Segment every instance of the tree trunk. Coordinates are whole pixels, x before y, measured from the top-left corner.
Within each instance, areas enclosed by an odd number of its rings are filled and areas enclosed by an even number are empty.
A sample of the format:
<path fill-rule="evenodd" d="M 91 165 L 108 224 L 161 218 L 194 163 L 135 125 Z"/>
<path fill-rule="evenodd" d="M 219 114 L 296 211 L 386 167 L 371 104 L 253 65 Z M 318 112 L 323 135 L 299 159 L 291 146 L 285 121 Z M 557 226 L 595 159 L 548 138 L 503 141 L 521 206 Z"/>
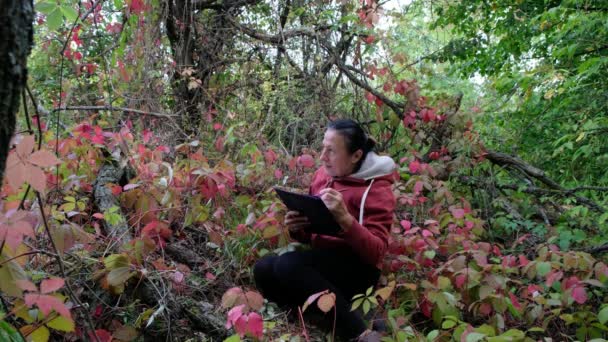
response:
<path fill-rule="evenodd" d="M 1 0 L 0 5 L 0 186 L 2 183 L 10 140 L 14 132 L 16 123 L 16 114 L 19 109 L 20 96 L 27 79 L 27 58 L 30 53 L 33 42 L 33 24 L 34 14 L 32 0 Z"/>

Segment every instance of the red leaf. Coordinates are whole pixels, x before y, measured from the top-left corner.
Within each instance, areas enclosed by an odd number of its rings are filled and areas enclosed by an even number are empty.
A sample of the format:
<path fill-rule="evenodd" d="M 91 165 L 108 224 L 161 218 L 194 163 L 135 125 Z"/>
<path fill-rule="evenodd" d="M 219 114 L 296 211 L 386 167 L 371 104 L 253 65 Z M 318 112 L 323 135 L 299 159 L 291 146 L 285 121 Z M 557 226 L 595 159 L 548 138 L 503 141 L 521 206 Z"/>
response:
<path fill-rule="evenodd" d="M 455 285 L 457 286 L 460 290 L 466 281 L 466 277 L 467 278 L 465 274 L 461 274 L 457 275 L 455 281 Z"/>
<path fill-rule="evenodd" d="M 486 303 L 482 303 L 479 308 L 479 312 L 483 315 L 485 316 L 489 316 L 490 315 L 492 311 L 492 307 L 490 304 Z"/>
<path fill-rule="evenodd" d="M 276 153 L 271 149 L 268 149 L 264 154 L 265 161 L 267 165 L 272 165 L 276 161 L 277 157 Z"/>
<path fill-rule="evenodd" d="M 512 304 L 517 310 L 521 310 L 522 308 L 521 304 L 518 302 L 517 298 L 513 293 L 509 292 L 509 296 Z"/>
<path fill-rule="evenodd" d="M 243 290 L 239 287 L 233 287 L 228 290 L 223 294 L 221 302 L 222 307 L 226 308 L 235 306 L 235 304 L 239 304 L 238 306 L 244 305 L 243 303 L 244 295 Z"/>
<path fill-rule="evenodd" d="M 20 158 L 22 159 L 26 159 L 32 152 L 34 148 L 35 142 L 35 137 L 32 135 L 27 135 L 29 136 L 24 136 L 22 140 L 18 143 L 16 147 L 16 151 Z"/>
<path fill-rule="evenodd" d="M 24 220 L 25 216 L 23 211 L 18 211 L 8 216 L 0 215 L 0 241 L 4 240 L 9 247 L 14 250 L 22 243 L 24 236 L 29 236 L 33 238 L 35 237 L 34 231 L 30 223 Z"/>
<path fill-rule="evenodd" d="M 241 304 L 241 305 L 236 306 L 230 310 L 227 314 L 227 318 L 226 329 L 230 329 L 237 321 L 237 320 L 243 316 L 243 310 L 245 306 L 245 304 Z"/>
<path fill-rule="evenodd" d="M 137 15 L 143 13 L 143 12 L 145 8 L 143 0 L 132 0 L 130 1 L 129 10 L 130 12 Z"/>
<path fill-rule="evenodd" d="M 421 168 L 420 166 L 421 166 L 419 162 L 415 160 L 411 162 L 410 161 L 409 168 L 410 172 L 415 174 L 419 172 Z"/>
<path fill-rule="evenodd" d="M 282 170 L 278 169 L 275 169 L 274 173 L 274 177 L 277 179 L 281 179 L 283 177 L 283 173 Z"/>
<path fill-rule="evenodd" d="M 572 291 L 572 296 L 575 301 L 579 304 L 584 304 L 587 300 L 588 299 L 585 288 L 581 286 L 575 286 Z"/>
<path fill-rule="evenodd" d="M 25 170 L 25 165 L 19 158 L 16 153 L 11 153 L 7 160 L 6 173 L 5 177 L 13 190 L 18 190 L 20 186 L 24 183 L 26 179 Z"/>
<path fill-rule="evenodd" d="M 248 332 L 254 337 L 260 340 L 262 339 L 263 335 L 263 320 L 261 316 L 257 313 L 255 312 L 251 312 L 248 317 L 247 328 Z"/>
<path fill-rule="evenodd" d="M 299 155 L 297 163 L 301 166 L 308 168 L 312 168 L 316 165 L 312 156 L 308 154 L 304 154 L 300 156 Z"/>
<path fill-rule="evenodd" d="M 452 214 L 455 219 L 459 219 L 463 218 L 465 213 L 464 209 L 450 209 L 450 210 Z"/>
<path fill-rule="evenodd" d="M 100 342 L 111 342 L 113 337 L 111 333 L 104 329 L 97 329 L 96 331 L 95 329 L 95 334 Z M 96 336 L 90 336 L 90 340 L 92 341 L 96 341 L 97 339 L 94 337 Z"/>
<path fill-rule="evenodd" d="M 49 295 L 32 294 L 30 293 L 25 295 L 24 299 L 26 304 L 31 307 L 36 304 L 42 313 L 46 316 L 53 310 L 59 314 L 67 318 L 72 319 L 69 309 L 65 305 L 62 300 L 56 297 Z"/>
<path fill-rule="evenodd" d="M 26 279 L 22 279 L 18 280 L 15 280 L 15 284 L 21 289 L 25 291 L 36 292 L 38 291 L 38 288 L 30 281 Z"/>
<path fill-rule="evenodd" d="M 40 288 L 40 292 L 43 294 L 47 294 L 55 291 L 64 286 L 65 282 L 62 278 L 49 278 L 51 279 L 46 279 L 41 282 Z"/>
<path fill-rule="evenodd" d="M 28 161 L 33 164 L 42 167 L 51 167 L 60 164 L 61 162 L 55 155 L 48 151 L 44 150 L 39 150 L 30 155 Z"/>
<path fill-rule="evenodd" d="M 563 277 L 563 273 L 564 272 L 552 270 L 547 276 L 546 279 L 546 285 L 547 287 L 551 287 L 552 286 L 554 282 L 558 281 Z"/>
<path fill-rule="evenodd" d="M 330 293 L 325 294 L 320 297 L 317 302 L 317 306 L 318 306 L 320 310 L 326 313 L 328 312 L 334 307 L 336 299 L 336 295 L 335 294 L 330 292 Z"/>
<path fill-rule="evenodd" d="M 367 36 L 362 40 L 367 44 L 372 44 L 375 40 L 375 36 L 373 35 L 369 35 Z"/>
<path fill-rule="evenodd" d="M 264 298 L 257 292 L 253 291 L 249 291 L 245 293 L 245 297 L 247 302 L 247 305 L 253 310 L 260 310 L 263 306 Z"/>
<path fill-rule="evenodd" d="M 25 168 L 24 172 L 26 172 L 25 178 L 28 183 L 36 190 L 43 193 L 46 188 L 46 177 L 43 171 L 39 168 L 35 166 L 31 165 Z"/>
<path fill-rule="evenodd" d="M 376 99 L 376 96 L 369 92 L 367 92 L 365 96 L 368 102 L 370 103 L 374 103 Z"/>
<path fill-rule="evenodd" d="M 328 292 L 328 290 L 326 290 L 310 295 L 305 302 L 302 308 L 302 312 L 304 312 L 307 308 L 310 305 L 316 301 L 318 297 Z"/>

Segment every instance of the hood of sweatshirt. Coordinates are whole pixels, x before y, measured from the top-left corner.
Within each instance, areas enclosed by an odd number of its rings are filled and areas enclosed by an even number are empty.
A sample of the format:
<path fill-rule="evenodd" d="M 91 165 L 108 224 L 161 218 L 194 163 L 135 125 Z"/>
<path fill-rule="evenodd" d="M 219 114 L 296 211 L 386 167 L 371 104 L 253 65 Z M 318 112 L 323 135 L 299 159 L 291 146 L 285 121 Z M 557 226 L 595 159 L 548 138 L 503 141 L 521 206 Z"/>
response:
<path fill-rule="evenodd" d="M 393 159 L 388 156 L 381 156 L 373 152 L 369 152 L 366 157 L 358 171 L 350 175 L 349 177 L 366 180 L 377 178 L 384 176 L 389 175 L 393 173 L 397 167 Z"/>

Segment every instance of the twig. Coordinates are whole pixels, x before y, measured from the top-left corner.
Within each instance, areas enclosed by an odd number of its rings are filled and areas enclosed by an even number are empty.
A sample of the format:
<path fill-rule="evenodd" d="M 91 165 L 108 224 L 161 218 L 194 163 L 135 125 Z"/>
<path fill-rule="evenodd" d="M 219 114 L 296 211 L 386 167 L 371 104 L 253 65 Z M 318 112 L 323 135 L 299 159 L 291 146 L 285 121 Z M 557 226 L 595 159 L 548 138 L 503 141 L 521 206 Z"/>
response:
<path fill-rule="evenodd" d="M 300 306 L 298 306 L 298 312 L 300 321 L 302 325 L 303 332 L 306 342 L 310 342 L 309 337 L 307 333 L 303 317 L 302 312 Z"/>
<path fill-rule="evenodd" d="M 599 246 L 587 249 L 586 252 L 593 255 L 594 254 L 598 254 L 603 253 L 608 251 L 608 243 Z"/>
<path fill-rule="evenodd" d="M 144 115 L 148 115 L 152 116 L 169 118 L 170 117 L 176 117 L 179 115 L 151 112 L 150 112 L 129 108 L 124 107 L 104 106 L 68 106 L 56 108 L 52 110 L 53 112 L 58 111 L 69 111 L 90 110 L 99 111 L 103 110 L 112 111 L 117 111 L 130 112 Z"/>
<path fill-rule="evenodd" d="M 65 271 L 65 266 L 63 260 L 51 233 L 43 206 L 42 198 L 39 192 L 35 191 L 44 227 L 52 246 L 53 250 L 56 254 L 54 256 L 59 266 L 62 276 L 64 279 L 66 288 L 73 302 L 84 309 L 84 314 L 90 329 L 97 342 L 100 342 L 99 338 L 95 332 L 94 325 L 91 317 L 88 310 L 84 306 L 77 296 L 75 294 L 70 284 L 70 282 Z"/>

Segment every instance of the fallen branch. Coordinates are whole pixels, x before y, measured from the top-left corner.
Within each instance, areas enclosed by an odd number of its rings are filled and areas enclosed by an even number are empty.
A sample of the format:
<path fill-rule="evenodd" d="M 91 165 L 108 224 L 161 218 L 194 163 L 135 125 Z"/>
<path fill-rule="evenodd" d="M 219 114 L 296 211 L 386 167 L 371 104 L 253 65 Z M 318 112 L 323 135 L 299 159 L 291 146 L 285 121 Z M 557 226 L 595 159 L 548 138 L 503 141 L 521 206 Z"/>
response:
<path fill-rule="evenodd" d="M 63 111 L 75 111 L 86 110 L 99 111 L 103 110 L 110 111 L 118 111 L 127 112 L 158 117 L 170 118 L 173 117 L 178 117 L 178 115 L 153 112 L 151 112 L 129 108 L 122 107 L 106 106 L 67 106 L 53 109 L 52 112 Z"/>
<path fill-rule="evenodd" d="M 608 252 L 608 243 L 602 245 L 590 248 L 584 251 L 592 255 L 595 255 L 603 253 Z"/>
<path fill-rule="evenodd" d="M 118 207 L 118 214 L 123 218 L 118 224 L 111 224 L 104 220 L 105 231 L 107 235 L 116 238 L 122 242 L 127 242 L 130 240 L 129 227 L 121 211 L 119 202 L 109 186 L 111 184 L 119 184 L 125 175 L 126 170 L 110 163 L 106 163 L 100 168 L 98 176 L 93 185 L 93 191 L 94 201 L 99 211 L 103 213 L 114 207 Z"/>
<path fill-rule="evenodd" d="M 550 178 L 546 174 L 543 170 L 537 168 L 527 163 L 520 158 L 499 152 L 491 151 L 486 151 L 485 157 L 490 161 L 497 165 L 517 170 L 530 177 L 535 179 L 548 186 L 551 189 L 545 189 L 532 186 L 528 186 L 521 189 L 522 191 L 530 193 L 543 193 L 566 196 L 571 196 L 575 198 L 577 202 L 584 205 L 597 212 L 602 213 L 607 210 L 588 198 L 580 195 L 576 195 L 575 192 L 585 190 L 597 190 L 602 191 L 600 187 L 581 187 L 573 189 L 566 189 Z M 516 190 L 521 190 L 516 185 Z"/>

